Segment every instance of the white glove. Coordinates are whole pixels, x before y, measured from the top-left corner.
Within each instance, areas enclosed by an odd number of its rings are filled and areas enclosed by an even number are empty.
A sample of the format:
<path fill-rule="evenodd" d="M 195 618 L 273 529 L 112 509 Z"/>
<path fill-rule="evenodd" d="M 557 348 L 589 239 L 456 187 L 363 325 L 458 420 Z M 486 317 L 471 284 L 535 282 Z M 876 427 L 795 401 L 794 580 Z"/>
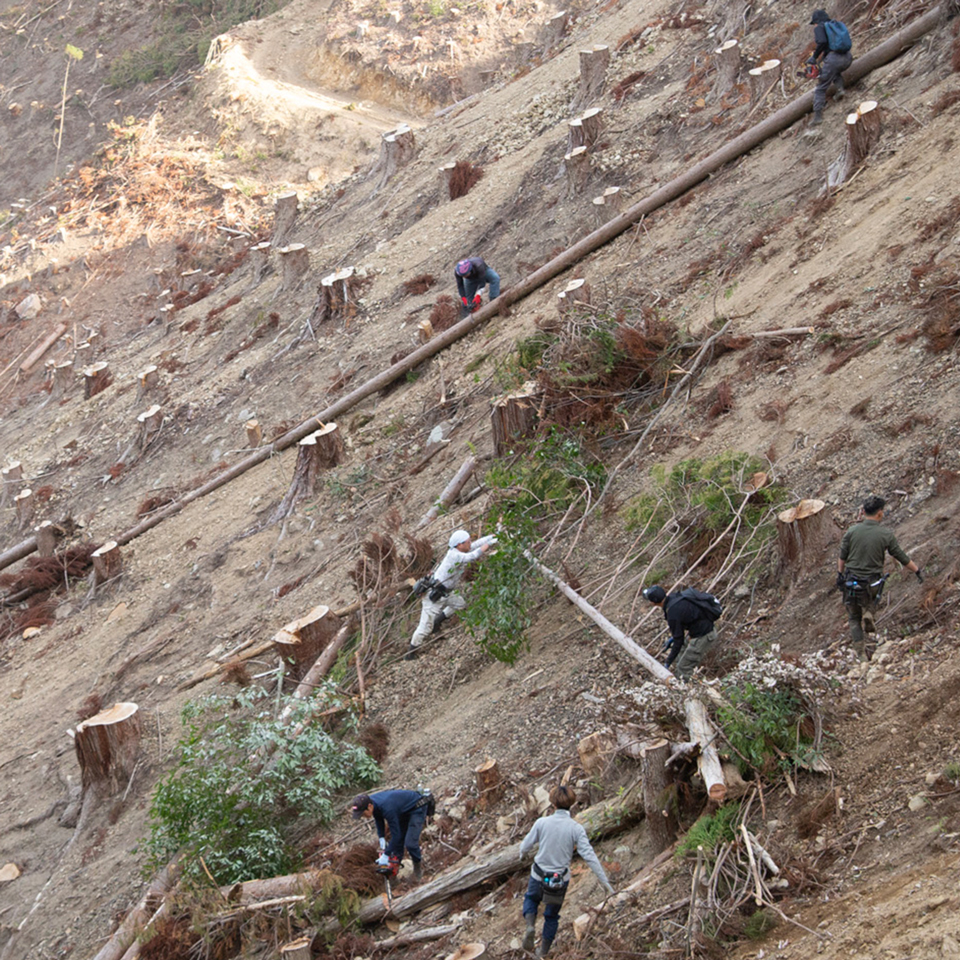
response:
<path fill-rule="evenodd" d="M 389 866 L 389 857 L 385 853 L 381 853 L 376 862 L 377 866 Z"/>
<path fill-rule="evenodd" d="M 386 847 L 386 843 L 385 838 L 380 837 L 382 838 L 379 838 L 379 847 L 381 851 L 384 851 Z"/>

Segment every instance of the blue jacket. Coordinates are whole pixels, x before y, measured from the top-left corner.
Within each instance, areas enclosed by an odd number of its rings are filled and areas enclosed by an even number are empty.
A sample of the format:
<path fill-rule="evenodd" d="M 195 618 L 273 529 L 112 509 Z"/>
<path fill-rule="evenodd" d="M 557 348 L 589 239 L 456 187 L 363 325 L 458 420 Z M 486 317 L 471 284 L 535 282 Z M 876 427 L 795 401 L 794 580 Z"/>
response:
<path fill-rule="evenodd" d="M 369 796 L 374 806 L 373 816 L 379 838 L 385 838 L 385 824 L 390 826 L 390 842 L 386 851 L 389 856 L 395 854 L 399 856 L 403 854 L 406 825 L 402 820 L 409 821 L 410 814 L 421 804 L 422 796 L 418 791 L 397 789 L 378 792 Z"/>
<path fill-rule="evenodd" d="M 468 260 L 471 265 L 470 270 L 464 277 L 455 272 L 455 276 L 459 295 L 462 298 L 466 296 L 465 279 L 470 279 L 476 281 L 485 279 L 488 271 L 488 266 L 482 258 L 478 257 L 469 257 Z"/>

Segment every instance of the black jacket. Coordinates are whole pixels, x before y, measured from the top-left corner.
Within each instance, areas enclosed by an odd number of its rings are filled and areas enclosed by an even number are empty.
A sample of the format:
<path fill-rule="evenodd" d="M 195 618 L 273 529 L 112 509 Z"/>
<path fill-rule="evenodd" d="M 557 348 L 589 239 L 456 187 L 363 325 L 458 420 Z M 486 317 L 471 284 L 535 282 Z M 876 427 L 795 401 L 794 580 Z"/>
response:
<path fill-rule="evenodd" d="M 714 629 L 714 622 L 705 616 L 698 605 L 676 593 L 672 593 L 666 597 L 663 607 L 664 615 L 670 630 L 672 638 L 676 641 L 678 648 L 682 643 L 686 631 L 691 638 L 702 637 Z"/>

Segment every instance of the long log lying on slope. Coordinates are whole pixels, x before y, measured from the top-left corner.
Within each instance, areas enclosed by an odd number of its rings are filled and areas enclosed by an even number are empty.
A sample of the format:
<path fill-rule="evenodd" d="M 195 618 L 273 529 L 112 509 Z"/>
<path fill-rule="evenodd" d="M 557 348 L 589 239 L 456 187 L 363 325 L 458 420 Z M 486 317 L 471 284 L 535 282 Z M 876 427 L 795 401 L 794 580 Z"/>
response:
<path fill-rule="evenodd" d="M 448 329 L 339 400 L 204 484 L 157 511 L 139 524 L 112 539 L 121 546 L 184 509 L 187 505 L 224 485 L 279 452 L 291 446 L 402 376 L 415 367 L 500 313 L 501 309 L 524 298 L 585 257 L 613 240 L 640 219 L 679 197 L 718 170 L 802 118 L 811 110 L 813 94 L 811 90 L 749 129 L 567 249 L 464 320 Z M 946 0 L 855 61 L 844 74 L 845 82 L 851 84 L 897 57 L 957 10 L 957 0 Z M 0 569 L 36 550 L 36 538 L 31 538 L 0 555 Z"/>
<path fill-rule="evenodd" d="M 555 573 L 537 560 L 529 551 L 525 551 L 526 558 L 580 610 L 590 618 L 597 626 L 643 666 L 653 677 L 670 686 L 676 685 L 677 678 L 638 644 L 615 626 Z M 721 803 L 726 795 L 726 789 L 721 762 L 714 742 L 716 737 L 703 704 L 693 695 L 685 697 L 684 706 L 687 723 L 691 735 L 700 745 L 698 767 L 711 800 Z"/>

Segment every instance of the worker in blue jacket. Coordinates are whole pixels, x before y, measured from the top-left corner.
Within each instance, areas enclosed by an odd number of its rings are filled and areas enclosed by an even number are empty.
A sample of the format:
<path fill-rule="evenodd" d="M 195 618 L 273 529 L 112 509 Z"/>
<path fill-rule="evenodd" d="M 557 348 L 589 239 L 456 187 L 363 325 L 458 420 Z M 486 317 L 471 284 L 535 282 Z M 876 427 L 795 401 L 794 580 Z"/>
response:
<path fill-rule="evenodd" d="M 395 858 L 398 866 L 402 863 L 404 848 L 409 853 L 413 868 L 414 879 L 418 882 L 422 879 L 422 857 L 419 841 L 420 835 L 426 821 L 430 799 L 429 795 L 418 791 L 397 789 L 377 792 L 373 794 L 360 794 L 354 800 L 350 810 L 354 819 L 367 818 L 375 821 L 381 852 L 391 859 Z M 389 846 L 386 841 L 386 827 L 389 827 Z"/>
<path fill-rule="evenodd" d="M 457 262 L 454 272 L 459 296 L 461 300 L 461 314 L 463 318 L 482 304 L 480 290 L 487 285 L 489 300 L 493 302 L 500 294 L 500 276 L 480 257 L 470 257 Z"/>

